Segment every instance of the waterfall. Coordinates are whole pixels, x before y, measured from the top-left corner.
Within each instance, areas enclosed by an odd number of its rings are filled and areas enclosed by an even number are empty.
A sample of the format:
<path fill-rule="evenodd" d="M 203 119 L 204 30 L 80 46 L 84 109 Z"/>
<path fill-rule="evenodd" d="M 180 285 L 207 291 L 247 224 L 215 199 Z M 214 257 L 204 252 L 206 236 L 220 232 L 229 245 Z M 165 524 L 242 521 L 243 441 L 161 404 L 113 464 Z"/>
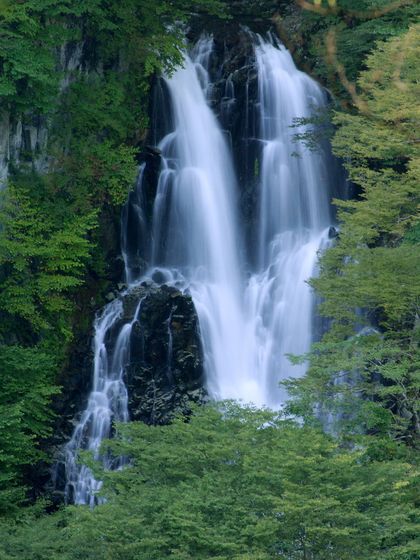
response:
<path fill-rule="evenodd" d="M 263 396 L 263 403 L 276 406 L 285 401 L 286 393 L 277 385 L 281 379 L 303 375 L 306 365 L 292 366 L 286 354 L 302 355 L 308 350 L 312 341 L 313 295 L 306 282 L 315 272 L 318 252 L 328 246 L 328 229 L 331 222 L 329 199 L 329 178 L 324 154 L 320 151 L 312 151 L 301 143 L 293 142 L 293 134 L 305 132 L 302 127 L 292 128 L 296 119 L 306 119 L 325 104 L 325 94 L 311 78 L 297 69 L 289 52 L 272 38 L 270 42 L 259 38 L 256 48 L 256 60 L 258 71 L 258 103 L 261 147 L 259 193 L 259 218 L 255 236 L 257 240 L 257 270 L 250 278 L 245 295 L 246 320 L 250 325 L 249 333 L 254 373 Z"/>
<path fill-rule="evenodd" d="M 228 397 L 224 381 L 236 379 L 235 384 L 239 383 L 246 366 L 242 349 L 243 300 L 243 280 L 241 271 L 238 217 L 236 213 L 237 187 L 229 150 L 219 125 L 208 104 L 207 98 L 210 88 L 207 66 L 212 43 L 212 38 L 204 38 L 197 45 L 190 57 L 186 57 L 184 68 L 176 72 L 166 83 L 171 99 L 174 128 L 159 144 L 163 161 L 154 210 L 153 261 L 150 275 L 158 268 L 183 279 L 180 285 L 191 293 L 199 318 L 209 391 L 216 398 Z"/>
<path fill-rule="evenodd" d="M 78 462 L 78 452 L 82 450 L 90 451 L 95 459 L 101 459 L 105 468 L 117 468 L 122 465 L 122 459 L 108 456 L 100 457 L 100 445 L 103 439 L 111 437 L 112 421 L 127 422 L 129 418 L 128 407 L 128 396 L 123 377 L 130 355 L 130 350 L 129 346 L 131 331 L 140 311 L 141 301 L 139 302 L 132 321 L 125 323 L 119 331 L 113 347 L 109 346 L 110 333 L 120 319 L 123 311 L 121 300 L 116 299 L 107 306 L 95 324 L 93 385 L 86 408 L 73 433 L 72 437 L 65 448 L 65 461 L 66 477 L 65 496 L 66 502 L 95 505 L 97 499 L 96 496 L 101 487 L 101 481 L 96 480 L 88 467 Z"/>
<path fill-rule="evenodd" d="M 199 41 L 180 68 L 170 77 L 165 77 L 159 96 L 166 101 L 160 119 L 166 128 L 158 145 L 161 163 L 153 209 L 144 191 L 147 166 L 142 166 L 138 184 L 123 214 L 122 252 L 125 259 L 128 292 L 144 281 L 170 285 L 191 295 L 199 320 L 208 393 L 215 399 L 233 399 L 279 408 L 287 397 L 279 385 L 280 380 L 305 373 L 305 365 L 291 366 L 286 354 L 301 354 L 307 351 L 313 338 L 314 298 L 306 281 L 316 272 L 317 253 L 327 246 L 330 221 L 328 165 L 324 152 L 314 152 L 293 140 L 293 135 L 303 130 L 291 128 L 296 118 L 308 117 L 326 102 L 323 91 L 313 80 L 296 68 L 288 51 L 273 39 L 255 38 L 255 64 L 258 71 L 258 100 L 254 101 L 258 131 L 258 184 L 252 247 L 247 247 L 239 210 L 239 189 L 230 146 L 211 106 L 213 87 L 209 72 L 214 40 L 206 36 Z M 90 450 L 108 468 L 118 468 L 122 461 L 109 457 L 98 457 L 101 440 L 110 436 L 113 420 L 128 421 L 127 396 L 124 375 L 130 356 L 130 333 L 139 316 L 141 300 L 131 321 L 124 323 L 121 299 L 117 299 L 107 306 L 95 323 L 94 381 L 87 405 L 65 450 L 66 500 L 81 504 L 94 504 L 101 485 L 88 468 L 76 462 L 79 450 Z M 220 114 L 229 117 L 236 103 L 234 82 L 231 77 L 225 82 Z M 168 330 L 167 377 L 171 377 L 172 335 L 171 316 L 161 327 Z M 145 273 L 144 261 L 150 261 Z"/>
<path fill-rule="evenodd" d="M 310 117 L 313 111 L 325 104 L 324 93 L 314 81 L 296 68 L 289 52 L 273 40 L 259 39 L 255 49 L 259 88 L 258 110 L 260 153 L 259 215 L 255 232 L 258 265 L 251 275 L 245 273 L 251 259 L 243 248 L 243 231 L 236 214 L 238 188 L 232 168 L 231 155 L 219 125 L 210 109 L 207 97 L 211 87 L 207 68 L 212 39 L 207 37 L 200 40 L 190 57 L 186 57 L 185 66 L 166 82 L 171 102 L 173 127 L 159 144 L 162 154 L 162 168 L 154 207 L 152 265 L 148 273 L 152 278 L 158 269 L 168 283 L 176 281 L 178 286 L 191 293 L 200 321 L 208 390 L 215 399 L 237 399 L 262 405 L 280 406 L 286 396 L 279 386 L 279 380 L 304 374 L 305 365 L 292 367 L 286 353 L 301 354 L 308 350 L 312 339 L 313 296 L 306 282 L 315 272 L 318 251 L 327 245 L 330 220 L 328 184 L 329 180 L 323 155 L 293 142 L 293 136 L 303 128 L 293 129 L 294 119 Z M 234 85 L 228 78 L 221 105 L 222 117 L 234 102 Z"/>
<path fill-rule="evenodd" d="M 330 223 L 329 197 L 328 187 L 329 179 L 322 154 L 293 141 L 293 134 L 304 132 L 302 125 L 293 130 L 294 119 L 307 119 L 315 111 L 325 104 L 324 93 L 311 78 L 296 68 L 289 52 L 284 47 L 261 41 L 256 50 L 258 73 L 260 117 L 260 138 L 263 145 L 260 191 L 259 250 L 259 263 L 265 266 L 270 264 L 272 257 L 272 242 L 278 236 L 286 232 L 292 232 L 301 239 L 296 243 L 302 244 L 307 236 L 325 229 Z"/>

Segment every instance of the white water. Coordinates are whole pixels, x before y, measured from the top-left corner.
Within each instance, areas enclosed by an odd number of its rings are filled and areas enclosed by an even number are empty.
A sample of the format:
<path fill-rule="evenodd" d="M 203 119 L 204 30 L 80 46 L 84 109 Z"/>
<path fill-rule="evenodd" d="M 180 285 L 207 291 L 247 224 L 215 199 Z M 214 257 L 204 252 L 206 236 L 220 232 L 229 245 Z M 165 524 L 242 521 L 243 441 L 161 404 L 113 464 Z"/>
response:
<path fill-rule="evenodd" d="M 173 129 L 161 140 L 162 166 L 154 207 L 151 255 L 151 265 L 145 277 L 171 284 L 191 293 L 199 318 L 208 390 L 214 399 L 234 399 L 277 407 L 281 406 L 286 396 L 278 381 L 304 374 L 305 366 L 291 366 L 286 354 L 302 354 L 308 350 L 312 339 L 313 296 L 306 282 L 316 271 L 317 252 L 327 244 L 329 223 L 328 178 L 323 156 L 292 142 L 292 135 L 300 130 L 290 128 L 295 117 L 309 117 L 313 108 L 324 104 L 323 92 L 312 79 L 297 70 L 289 53 L 282 47 L 260 40 L 256 48 L 259 85 L 258 107 L 261 145 L 258 223 L 255 233 L 257 253 L 255 260 L 247 255 L 238 216 L 238 190 L 230 152 L 219 125 L 207 102 L 212 89 L 207 69 L 212 50 L 212 39 L 206 38 L 199 41 L 191 55 L 185 57 L 185 66 L 165 81 L 171 100 Z M 114 346 L 109 343 L 122 312 L 121 302 L 117 300 L 107 306 L 95 326 L 95 361 L 93 387 L 87 406 L 66 449 L 66 500 L 81 504 L 94 504 L 101 485 L 87 467 L 77 463 L 78 450 L 89 450 L 109 468 L 117 468 L 120 464 L 108 457 L 98 457 L 101 440 L 111 435 L 111 424 L 113 420 L 128 421 L 128 413 L 124 373 L 130 354 L 130 333 L 139 313 L 141 302 L 132 321 L 121 328 Z M 133 285 L 141 279 L 126 258 L 126 278 Z M 222 112 L 234 104 L 233 81 L 226 85 L 229 107 L 222 107 Z M 146 221 L 143 209 L 139 207 L 139 233 L 144 236 Z M 253 259 L 259 263 L 251 274 L 245 272 Z M 141 191 L 136 201 L 142 205 Z M 172 367 L 168 355 L 168 371 Z"/>
<path fill-rule="evenodd" d="M 314 110 L 325 103 L 323 92 L 313 80 L 297 69 L 289 52 L 283 47 L 260 39 L 256 52 L 259 89 L 260 139 L 262 143 L 260 190 L 259 194 L 258 253 L 259 271 L 251 277 L 246 291 L 244 304 L 249 336 L 250 359 L 261 398 L 260 403 L 275 406 L 281 405 L 287 395 L 278 382 L 289 377 L 300 377 L 305 371 L 306 365 L 292 366 L 286 354 L 302 355 L 308 350 L 312 341 L 313 295 L 306 281 L 315 273 L 318 252 L 328 244 L 328 227 L 330 223 L 328 180 L 326 165 L 322 153 L 311 151 L 303 145 L 293 141 L 293 135 L 304 130 L 291 128 L 297 118 L 308 118 Z M 254 400 L 251 394 L 244 394 L 245 400 Z"/>
<path fill-rule="evenodd" d="M 211 38 L 199 41 L 191 60 L 187 56 L 184 68 L 180 70 L 170 79 L 166 80 L 172 102 L 175 130 L 166 136 L 159 145 L 163 156 L 163 170 L 160 177 L 155 206 L 154 225 L 154 266 L 168 268 L 182 275 L 184 289 L 189 288 L 198 314 L 202 336 L 208 384 L 211 394 L 219 399 L 228 396 L 221 382 L 226 372 L 230 372 L 230 378 L 240 377 L 246 367 L 242 345 L 243 305 L 243 279 L 241 274 L 240 251 L 236 210 L 237 189 L 228 147 L 214 115 L 208 106 L 206 96 L 209 86 L 206 64 L 212 43 Z"/>
<path fill-rule="evenodd" d="M 301 354 L 308 351 L 312 336 L 313 297 L 306 281 L 315 271 L 318 250 L 326 243 L 329 220 L 329 209 L 326 172 L 322 156 L 294 143 L 292 137 L 298 130 L 290 128 L 296 117 L 310 117 L 312 107 L 324 104 L 323 92 L 308 76 L 297 70 L 289 53 L 283 48 L 261 40 L 256 50 L 259 79 L 259 116 L 262 147 L 258 229 L 258 268 L 248 279 L 244 272 L 246 264 L 241 244 L 242 233 L 236 216 L 237 190 L 228 148 L 206 98 L 209 86 L 206 64 L 211 46 L 211 38 L 201 40 L 190 58 L 186 58 L 185 67 L 166 82 L 171 98 L 174 128 L 161 142 L 163 165 L 155 206 L 154 227 L 154 266 L 165 270 L 168 281 L 176 277 L 179 286 L 190 291 L 199 316 L 209 393 L 216 399 L 237 399 L 262 405 L 280 406 L 286 396 L 279 386 L 279 380 L 303 374 L 306 366 L 292 367 L 285 353 Z M 231 98 L 233 85 L 229 84 Z"/>
<path fill-rule="evenodd" d="M 100 445 L 103 440 L 110 437 L 113 421 L 127 422 L 129 418 L 128 409 L 128 396 L 123 377 L 129 358 L 129 345 L 131 331 L 140 311 L 141 301 L 139 303 L 132 321 L 123 325 L 116 339 L 114 347 L 111 352 L 107 346 L 107 338 L 116 322 L 121 318 L 122 310 L 122 304 L 120 300 L 114 300 L 105 308 L 103 313 L 97 320 L 95 326 L 93 387 L 89 397 L 86 409 L 76 427 L 72 437 L 65 449 L 65 459 L 66 477 L 65 498 L 67 502 L 94 505 L 97 499 L 97 494 L 101 487 L 101 481 L 96 480 L 88 467 L 78 462 L 78 451 L 83 450 L 90 451 L 95 459 L 101 459 L 105 468 L 117 468 L 122 465 L 122 459 L 116 459 L 108 456 L 100 457 Z"/>

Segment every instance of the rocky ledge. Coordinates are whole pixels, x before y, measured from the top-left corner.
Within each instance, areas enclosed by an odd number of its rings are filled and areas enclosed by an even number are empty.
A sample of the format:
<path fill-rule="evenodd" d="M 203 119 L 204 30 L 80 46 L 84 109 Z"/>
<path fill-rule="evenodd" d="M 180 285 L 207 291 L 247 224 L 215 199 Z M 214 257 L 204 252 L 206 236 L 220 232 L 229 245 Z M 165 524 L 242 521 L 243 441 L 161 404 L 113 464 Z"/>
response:
<path fill-rule="evenodd" d="M 132 420 L 140 420 L 150 424 L 165 424 L 177 413 L 188 413 L 191 402 L 203 402 L 206 398 L 206 392 L 204 388 L 203 357 L 200 339 L 198 319 L 191 297 L 173 287 L 151 283 L 144 283 L 128 291 L 123 297 L 123 321 L 131 321 L 140 303 L 137 321 L 133 325 L 131 337 L 131 354 L 126 373 L 126 382 L 128 390 L 130 415 Z"/>

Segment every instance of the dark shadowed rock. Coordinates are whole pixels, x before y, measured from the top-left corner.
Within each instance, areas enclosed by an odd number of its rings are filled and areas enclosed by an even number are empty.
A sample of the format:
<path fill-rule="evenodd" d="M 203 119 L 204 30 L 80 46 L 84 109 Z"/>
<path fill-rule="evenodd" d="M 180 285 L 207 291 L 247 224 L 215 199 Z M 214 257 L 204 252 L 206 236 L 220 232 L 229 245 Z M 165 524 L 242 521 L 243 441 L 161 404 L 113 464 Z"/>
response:
<path fill-rule="evenodd" d="M 128 390 L 130 415 L 133 420 L 139 420 L 152 424 L 165 424 L 177 413 L 189 413 L 189 402 L 202 402 L 207 397 L 203 384 L 203 359 L 199 333 L 198 318 L 191 297 L 170 286 L 145 283 L 129 291 L 123 298 L 123 321 L 132 320 L 139 302 L 141 303 L 138 319 L 133 326 L 131 338 L 131 352 L 126 381 Z"/>

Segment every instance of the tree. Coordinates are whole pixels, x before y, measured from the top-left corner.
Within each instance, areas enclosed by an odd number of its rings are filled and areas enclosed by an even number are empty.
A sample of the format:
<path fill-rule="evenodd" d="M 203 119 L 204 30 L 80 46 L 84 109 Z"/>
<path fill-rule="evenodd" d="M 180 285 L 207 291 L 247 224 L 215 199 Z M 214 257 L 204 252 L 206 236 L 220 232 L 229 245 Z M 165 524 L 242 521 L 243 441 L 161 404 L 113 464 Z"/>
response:
<path fill-rule="evenodd" d="M 301 66 L 314 75 L 327 87 L 332 91 L 337 101 L 350 111 L 356 89 L 354 84 L 361 70 L 365 69 L 365 59 L 375 48 L 377 42 L 385 41 L 404 34 L 410 26 L 418 22 L 420 11 L 419 3 L 414 0 L 294 0 L 294 2 L 277 2 L 278 14 L 275 18 L 283 41 L 294 54 Z"/>
<path fill-rule="evenodd" d="M 17 511 L 17 507 L 25 501 L 25 487 L 22 480 L 24 468 L 46 457 L 37 444 L 37 440 L 50 434 L 52 412 L 50 406 L 51 397 L 59 390 L 53 384 L 54 376 L 57 366 L 51 354 L 40 345 L 32 348 L 26 348 L 17 345 L 9 346 L 0 345 L 0 378 L 2 390 L 0 398 L 0 515 Z"/>
<path fill-rule="evenodd" d="M 296 399 L 290 410 L 311 416 L 315 406 L 331 412 L 338 423 L 360 432 L 364 430 L 403 439 L 413 445 L 420 434 L 419 409 L 419 356 L 420 254 L 419 247 L 418 182 L 420 155 L 415 137 L 416 123 L 419 119 L 419 110 L 415 100 L 420 76 L 417 62 L 420 52 L 418 26 L 414 26 L 402 36 L 380 44 L 366 60 L 367 69 L 359 77 L 358 112 L 350 113 L 337 112 L 334 119 L 338 129 L 333 140 L 333 150 L 344 160 L 350 179 L 359 189 L 357 198 L 347 201 L 336 201 L 340 226 L 339 241 L 321 259 L 321 275 L 311 282 L 323 299 L 320 311 L 332 320 L 330 330 L 310 355 L 311 365 L 307 378 L 289 384 L 290 391 Z M 376 329 L 362 330 L 370 325 Z"/>
<path fill-rule="evenodd" d="M 321 432 L 280 418 L 273 412 L 239 407 L 230 403 L 197 408 L 188 422 L 179 417 L 171 426 L 149 426 L 133 423 L 119 427 L 119 437 L 109 444 L 113 452 L 130 457 L 130 464 L 121 471 L 104 473 L 107 502 L 92 511 L 85 507 L 69 507 L 57 514 L 10 529 L 2 529 L 1 559 L 23 558 L 27 560 L 49 557 L 59 560 L 108 558 L 113 560 L 156 559 L 199 560 L 210 558 L 221 560 L 316 559 L 395 559 L 414 560 L 418 551 L 414 541 L 416 528 L 413 508 L 415 469 L 401 460 L 381 462 L 373 460 L 362 450 L 347 451 Z"/>

